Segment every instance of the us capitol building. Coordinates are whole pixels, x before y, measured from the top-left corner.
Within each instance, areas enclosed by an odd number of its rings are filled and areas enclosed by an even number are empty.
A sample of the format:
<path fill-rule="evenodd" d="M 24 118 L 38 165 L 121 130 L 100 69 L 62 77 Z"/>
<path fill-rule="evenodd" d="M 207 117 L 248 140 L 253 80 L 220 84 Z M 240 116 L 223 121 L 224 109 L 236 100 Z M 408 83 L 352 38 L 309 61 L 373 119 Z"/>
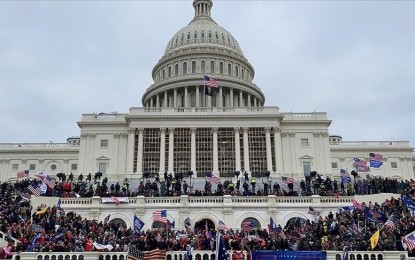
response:
<path fill-rule="evenodd" d="M 264 177 L 268 171 L 272 180 L 277 181 L 282 175 L 299 180 L 312 171 L 334 178 L 339 176 L 340 169 L 353 170 L 354 157 L 368 160 L 370 152 L 383 155 L 383 165 L 379 168 L 372 168 L 371 175 L 401 179 L 414 178 L 413 150 L 408 141 L 343 141 L 340 135 L 330 135 L 329 128 L 331 121 L 324 112 L 297 113 L 281 112 L 277 106 L 265 106 L 266 98 L 260 88 L 253 81 L 255 72 L 236 40 L 231 33 L 217 24 L 211 17 L 212 0 L 193 0 L 194 17 L 188 25 L 178 31 L 167 44 L 163 55 L 152 70 L 153 84 L 147 88 L 142 98 L 142 107 L 131 107 L 127 113 L 112 113 L 84 114 L 79 122 L 80 136 L 68 138 L 66 143 L 0 143 L 0 172 L 2 180 L 15 180 L 17 172 L 28 169 L 31 177 L 39 170 L 46 170 L 49 175 L 54 176 L 58 173 L 74 174 L 75 178 L 81 173 L 85 176 L 89 173 L 101 172 L 111 181 L 122 181 L 125 177 L 137 181 L 144 177 L 152 177 L 158 173 L 184 173 L 186 177 L 191 171 L 194 182 L 204 182 L 205 172 L 209 171 L 222 178 L 235 176 L 235 172 L 247 173 L 251 176 Z M 204 74 L 217 80 L 220 87 L 213 89 L 214 96 L 205 95 Z"/>

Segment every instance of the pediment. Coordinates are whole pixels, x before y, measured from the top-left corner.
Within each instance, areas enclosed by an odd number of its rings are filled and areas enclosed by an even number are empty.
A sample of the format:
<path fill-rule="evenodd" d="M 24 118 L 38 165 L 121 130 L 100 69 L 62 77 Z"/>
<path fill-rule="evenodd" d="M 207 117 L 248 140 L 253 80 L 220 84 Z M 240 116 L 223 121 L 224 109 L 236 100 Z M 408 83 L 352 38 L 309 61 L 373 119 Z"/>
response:
<path fill-rule="evenodd" d="M 315 159 L 311 156 L 309 155 L 305 155 L 301 157 L 298 159 L 304 160 L 308 160 Z"/>
<path fill-rule="evenodd" d="M 105 160 L 109 160 L 111 159 L 105 156 L 100 156 L 102 157 L 99 157 L 95 160 L 101 160 L 101 161 Z"/>

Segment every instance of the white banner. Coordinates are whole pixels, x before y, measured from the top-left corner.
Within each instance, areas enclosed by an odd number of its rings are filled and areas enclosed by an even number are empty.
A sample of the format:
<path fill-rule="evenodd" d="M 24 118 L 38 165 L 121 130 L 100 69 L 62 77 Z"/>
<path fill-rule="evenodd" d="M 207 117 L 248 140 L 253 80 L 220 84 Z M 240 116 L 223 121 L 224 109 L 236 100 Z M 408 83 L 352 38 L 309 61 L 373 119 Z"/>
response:
<path fill-rule="evenodd" d="M 117 203 L 117 204 L 122 202 L 127 203 L 129 202 L 129 198 L 127 197 L 102 197 L 101 199 L 103 204 L 104 203 Z"/>

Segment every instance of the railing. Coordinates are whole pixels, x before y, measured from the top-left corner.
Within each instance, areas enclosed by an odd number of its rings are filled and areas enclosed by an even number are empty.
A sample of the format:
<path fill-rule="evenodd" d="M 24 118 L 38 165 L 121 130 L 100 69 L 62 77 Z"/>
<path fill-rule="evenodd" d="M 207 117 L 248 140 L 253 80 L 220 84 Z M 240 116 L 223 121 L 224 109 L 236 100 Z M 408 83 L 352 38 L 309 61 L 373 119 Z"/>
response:
<path fill-rule="evenodd" d="M 3 149 L 26 149 L 31 148 L 29 149 L 36 148 L 52 148 L 50 149 L 63 148 L 74 147 L 78 148 L 80 144 L 76 143 L 75 144 L 69 143 L 1 143 L 0 146 L 0 150 Z"/>
<path fill-rule="evenodd" d="M 19 254 L 15 253 L 14 252 L 13 259 L 18 260 L 55 260 L 59 259 L 82 260 L 104 260 L 108 259 L 115 260 L 127 260 L 127 252 L 24 252 Z M 348 251 L 348 260 L 408 260 L 408 253 L 405 251 Z M 197 260 L 206 259 L 215 259 L 215 251 L 208 251 L 196 250 L 192 252 L 193 259 Z M 168 251 L 166 254 L 166 260 L 175 260 L 184 259 L 185 251 Z M 326 251 L 327 259 L 330 260 L 342 260 L 344 252 L 338 251 Z M 248 259 L 248 252 L 243 252 L 244 260 Z M 232 257 L 232 251 L 229 251 L 229 252 Z"/>
<path fill-rule="evenodd" d="M 279 108 L 275 106 L 268 106 L 266 107 L 234 107 L 230 108 L 210 107 L 199 107 L 181 108 L 163 107 L 159 107 L 147 108 L 135 107 L 130 109 L 131 116 L 148 114 L 150 113 L 159 114 L 163 113 L 164 114 L 174 114 L 181 113 L 186 114 L 186 113 L 190 114 L 199 113 L 236 113 L 240 114 L 253 113 L 257 113 L 259 112 L 267 114 L 272 114 L 279 113 Z"/>
<path fill-rule="evenodd" d="M 373 147 L 375 146 L 388 147 L 392 146 L 397 147 L 395 146 L 402 147 L 410 147 L 410 145 L 409 141 L 342 141 L 338 142 L 333 142 L 329 143 L 332 145 L 343 146 L 354 146 L 352 147 L 359 146 Z"/>
<path fill-rule="evenodd" d="M 13 241 L 13 245 L 16 246 L 20 243 L 21 243 L 21 242 L 13 237 L 7 237 L 6 233 L 5 233 L 1 231 L 0 232 L 0 246 L 4 246 L 8 244 L 8 241 L 12 240 Z"/>

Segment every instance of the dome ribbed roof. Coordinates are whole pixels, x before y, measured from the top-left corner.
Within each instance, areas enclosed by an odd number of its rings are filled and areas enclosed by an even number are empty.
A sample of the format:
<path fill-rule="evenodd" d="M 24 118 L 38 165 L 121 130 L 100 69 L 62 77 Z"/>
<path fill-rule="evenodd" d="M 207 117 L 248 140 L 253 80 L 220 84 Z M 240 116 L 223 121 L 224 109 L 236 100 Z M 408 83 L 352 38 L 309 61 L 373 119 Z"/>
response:
<path fill-rule="evenodd" d="M 188 25 L 177 32 L 170 40 L 165 50 L 165 56 L 171 52 L 185 47 L 189 47 L 193 45 L 199 45 L 199 44 L 224 47 L 237 53 L 238 55 L 243 56 L 243 53 L 238 43 L 231 33 L 216 23 L 210 16 L 210 11 L 213 4 L 211 0 L 196 0 L 192 3 L 195 9 L 195 17 Z"/>

